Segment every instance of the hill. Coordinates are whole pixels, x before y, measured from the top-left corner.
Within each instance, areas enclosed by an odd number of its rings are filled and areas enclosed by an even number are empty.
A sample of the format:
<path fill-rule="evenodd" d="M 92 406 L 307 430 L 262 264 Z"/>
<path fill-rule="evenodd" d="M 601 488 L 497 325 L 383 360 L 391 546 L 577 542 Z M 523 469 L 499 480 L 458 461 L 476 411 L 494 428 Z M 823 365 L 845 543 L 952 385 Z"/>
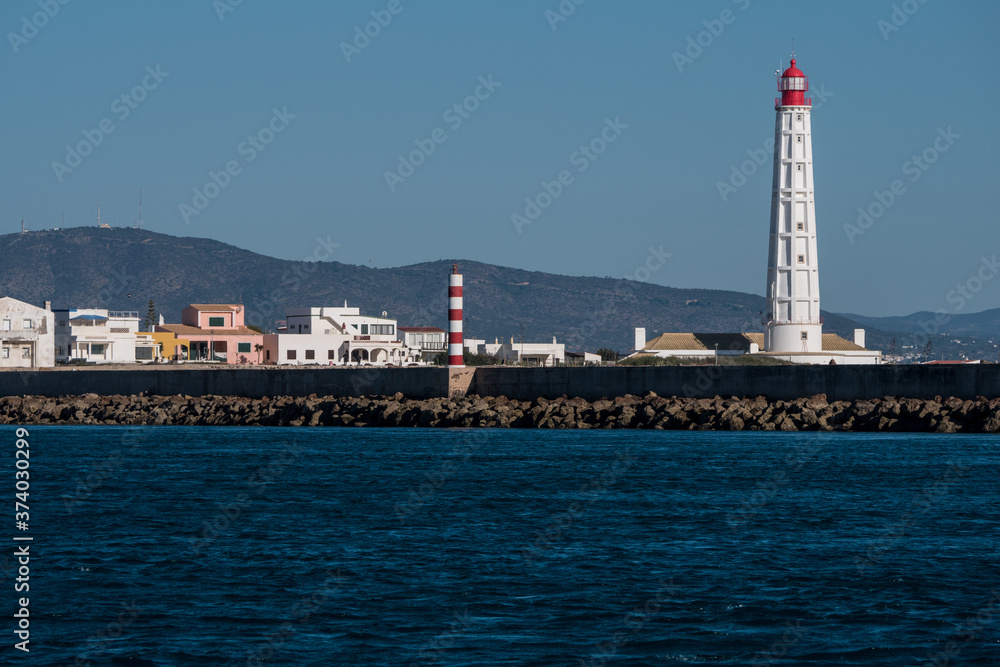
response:
<path fill-rule="evenodd" d="M 272 329 L 288 307 L 347 304 L 361 307 L 364 314 L 377 315 L 384 311 L 404 325 L 446 327 L 446 279 L 453 261 L 458 262 L 465 277 L 465 330 L 468 337 L 544 340 L 554 336 L 572 348 L 594 350 L 600 347 L 631 349 L 633 327 L 644 325 L 652 336 L 664 331 L 761 331 L 760 314 L 766 304 L 763 297 L 733 291 L 682 289 L 608 278 L 564 276 L 459 260 L 443 260 L 384 270 L 332 262 L 279 260 L 209 239 L 175 237 L 145 230 L 84 227 L 0 236 L 0 293 L 37 304 L 50 299 L 55 307 L 101 307 L 145 313 L 150 298 L 169 323 L 179 321 L 181 309 L 190 303 L 241 302 L 247 307 L 247 322 Z M 850 318 L 825 312 L 825 330 L 849 337 L 858 323 Z M 893 333 L 868 329 L 869 346 L 886 346 Z M 947 340 L 935 339 L 935 350 L 947 353 Z"/>

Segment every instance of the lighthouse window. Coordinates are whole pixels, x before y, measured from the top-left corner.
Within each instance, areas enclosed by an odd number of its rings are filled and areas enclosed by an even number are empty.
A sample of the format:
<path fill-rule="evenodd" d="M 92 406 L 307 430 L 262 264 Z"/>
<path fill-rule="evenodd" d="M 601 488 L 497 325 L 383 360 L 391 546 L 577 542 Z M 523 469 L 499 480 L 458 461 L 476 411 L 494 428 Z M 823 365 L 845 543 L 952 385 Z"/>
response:
<path fill-rule="evenodd" d="M 803 222 L 799 222 L 798 224 L 797 222 L 797 230 L 800 231 L 804 231 L 804 224 Z"/>
<path fill-rule="evenodd" d="M 802 121 L 803 117 L 801 113 L 800 113 L 796 115 L 796 120 L 800 122 Z"/>
<path fill-rule="evenodd" d="M 801 334 L 801 340 L 808 340 L 808 331 L 802 331 Z"/>
<path fill-rule="evenodd" d="M 803 264 L 805 263 L 805 259 L 804 255 L 801 254 L 797 256 L 797 260 L 799 264 Z"/>
<path fill-rule="evenodd" d="M 796 142 L 798 143 L 802 143 L 802 136 L 800 135 L 799 134 L 796 138 Z"/>
<path fill-rule="evenodd" d="M 802 166 L 803 165 L 799 164 L 797 166 L 797 171 L 802 171 Z"/>

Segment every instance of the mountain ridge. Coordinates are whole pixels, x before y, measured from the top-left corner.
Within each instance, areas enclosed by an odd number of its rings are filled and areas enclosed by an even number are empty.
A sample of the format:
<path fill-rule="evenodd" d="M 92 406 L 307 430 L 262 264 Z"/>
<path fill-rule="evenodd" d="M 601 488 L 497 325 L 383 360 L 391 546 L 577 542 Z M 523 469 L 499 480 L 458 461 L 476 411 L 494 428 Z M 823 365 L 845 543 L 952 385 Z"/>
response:
<path fill-rule="evenodd" d="M 634 327 L 645 327 L 650 337 L 666 331 L 763 331 L 759 316 L 766 306 L 764 297 L 735 291 L 669 287 L 623 279 L 566 276 L 464 260 L 446 259 L 382 269 L 331 261 L 298 261 L 273 258 L 213 239 L 178 237 L 142 229 L 81 227 L 0 235 L 0 280 L 5 294 L 34 304 L 50 299 L 55 307 L 104 307 L 116 310 L 134 310 L 144 317 L 150 298 L 169 323 L 179 321 L 181 308 L 191 303 L 245 303 L 248 322 L 272 329 L 288 307 L 350 304 L 373 316 L 385 311 L 402 326 L 447 326 L 447 274 L 457 261 L 465 278 L 465 330 L 467 337 L 546 340 L 554 336 L 569 348 L 593 350 L 604 347 L 630 351 Z M 825 330 L 850 338 L 853 329 L 880 318 L 853 317 L 823 312 Z M 868 328 L 868 346 L 888 344 L 893 332 Z"/>

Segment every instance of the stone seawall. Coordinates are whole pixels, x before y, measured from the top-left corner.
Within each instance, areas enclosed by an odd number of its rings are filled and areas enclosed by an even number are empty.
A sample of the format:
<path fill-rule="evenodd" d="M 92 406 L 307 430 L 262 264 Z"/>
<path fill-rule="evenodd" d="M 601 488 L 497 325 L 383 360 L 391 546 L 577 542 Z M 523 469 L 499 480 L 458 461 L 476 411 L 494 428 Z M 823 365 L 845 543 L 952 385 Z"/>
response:
<path fill-rule="evenodd" d="M 101 395 L 136 395 L 241 396 L 251 398 L 310 395 L 352 397 L 402 394 L 415 400 L 458 395 L 501 396 L 522 401 L 566 395 L 592 401 L 604 398 L 654 392 L 662 396 L 711 398 L 717 395 L 744 397 L 766 396 L 769 400 L 790 400 L 824 393 L 832 401 L 870 399 L 896 395 L 929 400 L 937 396 L 952 396 L 963 399 L 1000 397 L 1000 364 L 942 366 L 792 366 L 736 367 L 693 366 L 675 367 L 574 367 L 547 368 L 483 367 L 460 369 L 431 368 L 225 367 L 162 366 L 115 369 L 86 367 L 36 371 L 0 371 L 0 396 L 66 396 L 93 393 Z"/>
<path fill-rule="evenodd" d="M 608 400 L 589 401 L 579 398 L 538 399 L 527 401 L 497 397 L 468 396 L 414 400 L 400 394 L 390 397 L 299 397 L 255 398 L 232 396 L 134 396 L 8 397 L 0 398 L 0 424 L 22 424 L 293 426 L 454 427 L 618 429 L 836 431 L 914 431 L 948 433 L 1000 433 L 1000 398 L 965 400 L 956 397 L 924 399 L 887 397 L 873 400 L 829 401 L 822 395 L 788 401 L 770 401 L 762 396 L 751 398 L 663 398 L 651 393 L 641 397 L 628 395 Z"/>

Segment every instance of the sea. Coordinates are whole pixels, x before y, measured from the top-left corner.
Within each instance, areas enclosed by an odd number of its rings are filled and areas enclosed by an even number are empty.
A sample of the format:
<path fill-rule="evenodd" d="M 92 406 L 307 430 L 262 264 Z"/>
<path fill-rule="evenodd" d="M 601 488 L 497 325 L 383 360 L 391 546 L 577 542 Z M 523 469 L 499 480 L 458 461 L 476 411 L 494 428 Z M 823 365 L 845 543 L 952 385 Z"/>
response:
<path fill-rule="evenodd" d="M 330 665 L 1000 665 L 1000 439 L 994 436 L 916 434 L 426 429 L 28 426 L 19 440 L 15 427 L 3 427 L 7 518 L 0 566 L 3 570 L 0 665 L 147 666 Z M 16 480 L 28 481 L 27 516 L 15 517 Z"/>

